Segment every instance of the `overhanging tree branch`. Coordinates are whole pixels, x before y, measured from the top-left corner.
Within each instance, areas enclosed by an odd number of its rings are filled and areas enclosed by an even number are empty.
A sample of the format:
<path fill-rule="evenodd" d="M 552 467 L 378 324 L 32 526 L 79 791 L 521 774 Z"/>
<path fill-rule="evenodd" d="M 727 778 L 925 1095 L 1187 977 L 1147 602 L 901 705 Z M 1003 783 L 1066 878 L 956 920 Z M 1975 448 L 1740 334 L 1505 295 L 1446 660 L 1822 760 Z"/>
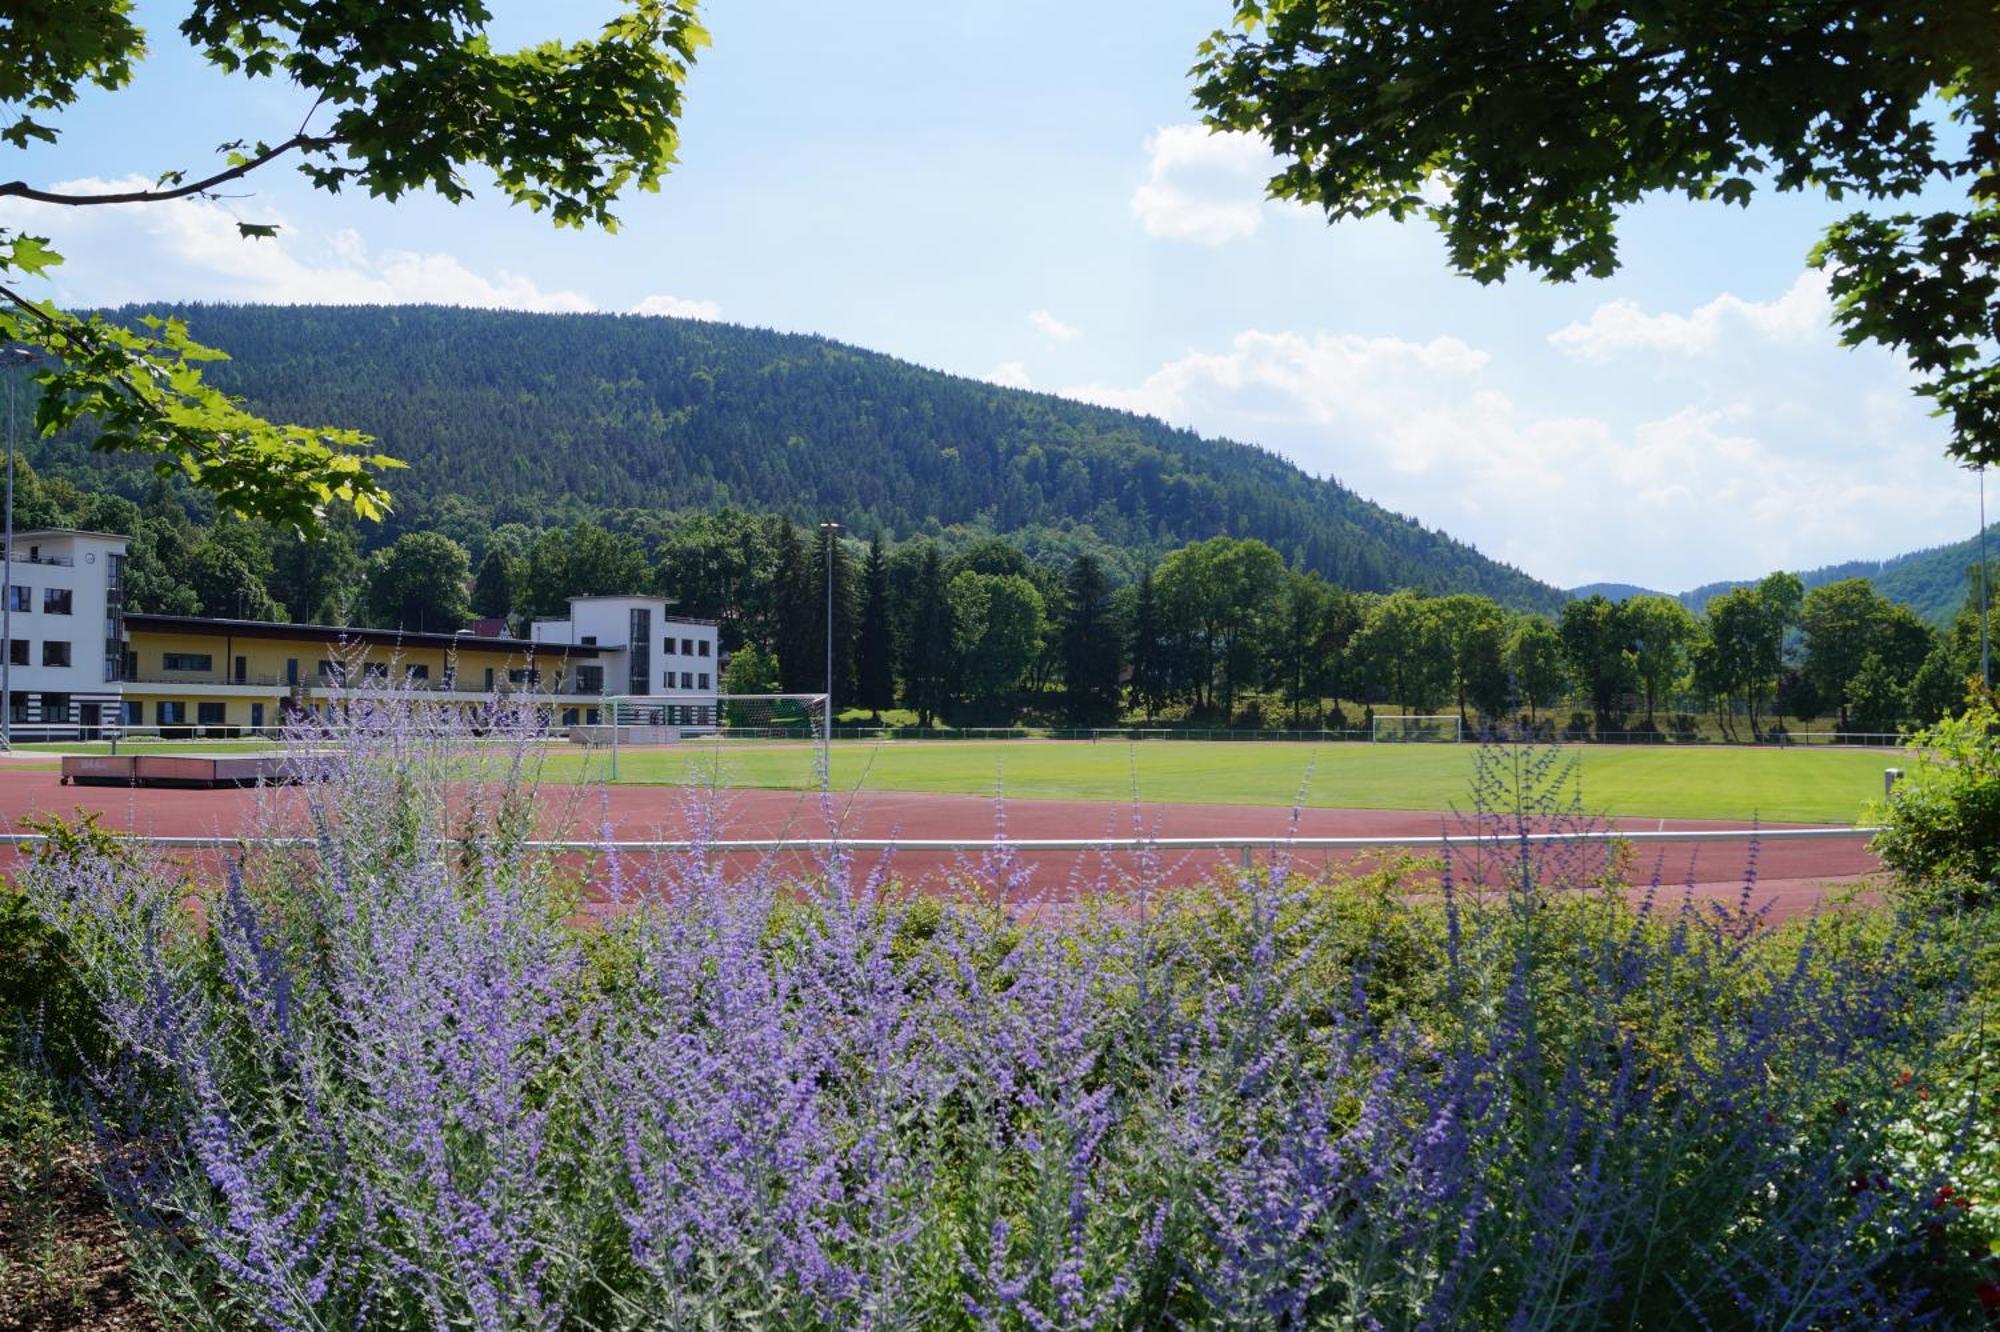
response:
<path fill-rule="evenodd" d="M 18 197 L 44 203 L 67 206 L 109 205 L 165 201 L 206 193 L 217 186 L 243 177 L 273 160 L 295 150 L 321 151 L 338 143 L 337 137 L 309 135 L 301 133 L 270 147 L 238 164 L 200 180 L 168 188 L 97 194 L 69 194 L 38 189 L 20 180 L 0 184 L 0 197 Z"/>

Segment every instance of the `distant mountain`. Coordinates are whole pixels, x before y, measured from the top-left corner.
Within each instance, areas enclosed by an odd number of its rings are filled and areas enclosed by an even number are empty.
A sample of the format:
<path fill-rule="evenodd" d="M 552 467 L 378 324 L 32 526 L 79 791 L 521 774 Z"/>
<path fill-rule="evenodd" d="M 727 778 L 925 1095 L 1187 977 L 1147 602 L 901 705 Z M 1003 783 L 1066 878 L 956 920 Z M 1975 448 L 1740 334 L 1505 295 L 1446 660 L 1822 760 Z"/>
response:
<path fill-rule="evenodd" d="M 1651 589 L 1630 584 L 1611 582 L 1599 582 L 1582 585 L 1569 590 L 1568 595 L 1574 599 L 1587 599 L 1596 594 L 1615 602 L 1622 602 L 1639 595 L 1671 595 L 1658 593 Z"/>
<path fill-rule="evenodd" d="M 1261 538 L 1291 560 L 1349 588 L 1482 592 L 1514 607 L 1557 608 L 1561 591 L 1258 447 L 1196 435 L 1150 418 L 951 375 L 825 339 L 712 322 L 611 315 L 552 315 L 448 308 L 194 305 L 152 311 L 183 315 L 196 338 L 227 350 L 233 359 L 208 368 L 211 380 L 275 419 L 362 428 L 411 468 L 388 477 L 400 509 L 387 534 L 470 508 L 487 522 L 555 523 L 618 507 L 700 511 L 730 505 L 904 535 L 957 523 L 1003 533 L 1087 527 L 1108 544 L 1149 553 L 1216 534 Z M 50 445 L 37 465 L 82 467 L 81 441 Z"/>
<path fill-rule="evenodd" d="M 1971 586 L 1970 577 L 1979 560 L 1978 538 L 1974 537 L 1955 543 L 1923 549 L 1876 561 L 1850 561 L 1800 572 L 1799 577 L 1807 589 L 1852 578 L 1866 578 L 1883 597 L 1906 605 L 1927 621 L 1939 626 L 1947 625 L 1965 604 Z M 1755 580 L 1731 580 L 1706 584 L 1674 596 L 1698 614 L 1717 596 L 1732 589 L 1749 585 Z M 1625 584 L 1597 583 L 1569 590 L 1571 597 L 1587 597 L 1596 592 L 1618 601 L 1645 590 Z M 1987 531 L 1989 563 L 2000 560 L 2000 523 Z M 1993 575 L 2000 578 L 2000 564 L 1996 564 Z M 2000 584 L 1992 590 L 2000 595 Z"/>

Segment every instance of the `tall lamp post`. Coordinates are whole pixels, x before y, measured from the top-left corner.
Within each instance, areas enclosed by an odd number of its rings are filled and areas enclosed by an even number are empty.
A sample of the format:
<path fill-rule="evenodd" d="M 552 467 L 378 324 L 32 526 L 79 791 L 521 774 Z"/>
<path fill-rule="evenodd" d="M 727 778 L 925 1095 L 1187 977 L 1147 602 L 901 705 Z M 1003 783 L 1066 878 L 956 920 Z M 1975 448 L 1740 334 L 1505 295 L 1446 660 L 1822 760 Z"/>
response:
<path fill-rule="evenodd" d="M 7 370 L 8 404 L 4 514 L 4 537 L 0 539 L 0 750 L 11 751 L 12 694 L 10 672 L 12 653 L 11 621 L 15 451 L 16 447 L 16 376 L 10 371 L 32 363 L 36 353 L 21 347 L 0 348 L 0 369 Z"/>
<path fill-rule="evenodd" d="M 823 521 L 819 526 L 826 549 L 824 578 L 826 591 L 825 622 L 824 692 L 825 728 L 823 739 L 823 759 L 826 769 L 825 780 L 829 790 L 831 781 L 830 744 L 834 716 L 833 705 L 833 599 L 836 544 L 843 525 L 832 521 Z"/>
<path fill-rule="evenodd" d="M 1990 664 L 1990 649 L 1988 625 L 1988 593 L 1986 549 L 1987 537 L 1984 496 L 1984 475 L 1985 467 L 1983 463 L 1978 467 L 1979 489 L 1979 565 L 1981 680 L 1983 688 L 1991 689 L 1993 681 Z"/>

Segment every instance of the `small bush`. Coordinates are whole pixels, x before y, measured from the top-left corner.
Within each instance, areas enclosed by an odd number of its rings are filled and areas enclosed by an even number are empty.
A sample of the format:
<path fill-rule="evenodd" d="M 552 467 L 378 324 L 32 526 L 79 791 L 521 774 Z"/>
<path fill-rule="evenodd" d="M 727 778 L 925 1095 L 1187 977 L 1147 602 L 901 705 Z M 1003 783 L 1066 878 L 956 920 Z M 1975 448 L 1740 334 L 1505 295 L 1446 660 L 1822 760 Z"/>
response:
<path fill-rule="evenodd" d="M 2000 709 L 1992 692 L 1976 691 L 1963 715 L 1946 718 L 1910 736 L 1915 763 L 1874 816 L 1883 826 L 1872 845 L 1884 864 L 1902 879 L 1906 887 L 1927 894 L 1931 899 L 1990 903 L 1996 879 L 2000 879 Z"/>

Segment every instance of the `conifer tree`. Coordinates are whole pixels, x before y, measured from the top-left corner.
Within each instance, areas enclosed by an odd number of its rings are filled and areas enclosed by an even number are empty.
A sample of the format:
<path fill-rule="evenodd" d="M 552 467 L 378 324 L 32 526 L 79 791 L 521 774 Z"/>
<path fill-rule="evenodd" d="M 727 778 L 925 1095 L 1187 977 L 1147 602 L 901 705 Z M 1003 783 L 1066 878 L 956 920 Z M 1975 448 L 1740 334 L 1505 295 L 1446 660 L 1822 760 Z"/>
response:
<path fill-rule="evenodd" d="M 1115 720 L 1118 711 L 1121 656 L 1119 640 L 1112 620 L 1109 586 L 1100 562 L 1090 553 L 1079 554 L 1069 569 L 1060 635 L 1064 679 L 1063 714 L 1072 726 L 1099 726 Z"/>
<path fill-rule="evenodd" d="M 471 608 L 474 614 L 483 617 L 506 617 L 512 614 L 516 576 L 512 561 L 500 546 L 490 546 L 478 569 L 471 594 Z"/>
<path fill-rule="evenodd" d="M 1149 568 L 1143 572 L 1137 589 L 1130 654 L 1131 672 L 1129 687 L 1132 704 L 1142 710 L 1147 721 L 1152 721 L 1166 699 L 1168 682 L 1167 662 L 1153 571 Z"/>
<path fill-rule="evenodd" d="M 935 545 L 925 542 L 914 583 L 904 661 L 904 700 L 917 713 L 918 725 L 928 727 L 949 702 L 954 661 L 954 623 L 942 561 Z"/>
<path fill-rule="evenodd" d="M 855 645 L 857 672 L 855 703 L 870 710 L 873 720 L 879 723 L 882 710 L 894 704 L 894 645 L 890 619 L 887 558 L 883 539 L 878 531 L 871 541 L 863 573 L 863 600 L 858 639 Z"/>

